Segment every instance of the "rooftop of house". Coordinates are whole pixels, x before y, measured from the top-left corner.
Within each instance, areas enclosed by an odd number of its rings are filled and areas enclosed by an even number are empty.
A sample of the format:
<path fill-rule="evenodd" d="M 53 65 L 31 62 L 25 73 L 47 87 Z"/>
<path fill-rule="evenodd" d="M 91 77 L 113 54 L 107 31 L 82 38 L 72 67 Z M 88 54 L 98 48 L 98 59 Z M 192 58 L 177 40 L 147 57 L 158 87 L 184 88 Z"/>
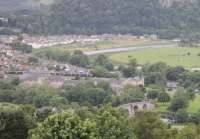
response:
<path fill-rule="evenodd" d="M 178 86 L 178 82 L 172 81 L 168 81 L 167 83 L 167 87 L 170 88 L 177 88 Z"/>
<path fill-rule="evenodd" d="M 10 49 L 10 47 L 2 43 L 0 43 L 0 49 Z"/>

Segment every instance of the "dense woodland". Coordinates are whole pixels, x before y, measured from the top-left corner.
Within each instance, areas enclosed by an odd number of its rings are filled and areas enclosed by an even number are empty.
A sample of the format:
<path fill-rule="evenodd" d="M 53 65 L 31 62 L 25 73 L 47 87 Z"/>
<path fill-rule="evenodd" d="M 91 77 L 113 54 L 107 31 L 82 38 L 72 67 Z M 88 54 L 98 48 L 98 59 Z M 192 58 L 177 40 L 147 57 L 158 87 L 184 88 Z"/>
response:
<path fill-rule="evenodd" d="M 199 35 L 200 9 L 199 10 L 200 3 L 198 2 L 191 4 L 186 4 L 177 2 L 168 7 L 164 7 L 158 0 L 114 0 L 83 0 L 63 0 L 54 2 L 48 10 L 41 12 L 34 12 L 34 14 L 27 16 L 16 17 L 17 21 L 16 26 L 20 28 L 25 32 L 33 34 L 106 34 L 115 34 L 119 33 L 124 34 L 132 34 L 136 35 L 151 34 L 157 34 L 163 38 L 173 38 L 182 36 L 190 34 L 197 36 Z"/>

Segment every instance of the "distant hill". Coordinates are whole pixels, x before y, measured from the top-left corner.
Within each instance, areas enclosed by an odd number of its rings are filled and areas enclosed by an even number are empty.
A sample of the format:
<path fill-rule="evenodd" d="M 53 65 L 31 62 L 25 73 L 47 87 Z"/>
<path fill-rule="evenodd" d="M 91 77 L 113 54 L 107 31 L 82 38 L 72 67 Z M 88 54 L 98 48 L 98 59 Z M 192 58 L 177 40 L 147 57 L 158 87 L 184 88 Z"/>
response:
<path fill-rule="evenodd" d="M 136 35 L 151 34 L 157 34 L 163 38 L 172 38 L 181 37 L 185 35 L 192 34 L 200 37 L 200 0 L 55 0 L 48 10 L 36 15 L 30 16 L 25 20 L 19 21 L 18 26 L 23 29 L 24 32 L 34 34 L 120 34 L 132 34 Z M 32 1 L 26 0 L 0 0 L 0 4 L 2 7 L 2 4 L 16 8 L 17 7 L 28 8 L 26 7 L 36 8 L 42 5 L 48 5 L 52 3 L 52 1 L 44 0 L 30 0 Z M 15 7 L 15 3 L 17 3 Z"/>

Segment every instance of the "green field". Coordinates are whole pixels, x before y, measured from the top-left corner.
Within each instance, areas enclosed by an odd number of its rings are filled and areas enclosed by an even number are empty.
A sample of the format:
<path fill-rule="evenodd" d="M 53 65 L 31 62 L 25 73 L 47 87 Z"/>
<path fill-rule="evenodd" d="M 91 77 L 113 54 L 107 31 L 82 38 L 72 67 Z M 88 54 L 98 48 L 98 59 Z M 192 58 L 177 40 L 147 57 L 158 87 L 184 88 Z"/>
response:
<path fill-rule="evenodd" d="M 169 48 L 151 49 L 146 49 L 134 51 L 129 52 L 115 53 L 109 55 L 109 58 L 115 62 L 122 63 L 126 63 L 130 60 L 128 59 L 136 58 L 139 64 L 152 63 L 158 62 L 160 61 L 165 62 L 170 65 L 173 66 L 183 66 L 187 68 L 195 68 L 200 67 L 200 56 L 197 55 L 200 54 L 200 48 L 183 48 L 177 47 L 175 48 Z"/>
<path fill-rule="evenodd" d="M 200 95 L 196 95 L 196 98 L 192 101 L 190 101 L 189 106 L 187 110 L 188 112 L 193 113 L 198 112 L 200 109 Z"/>
<path fill-rule="evenodd" d="M 155 110 L 153 111 L 158 112 L 165 112 L 169 110 L 167 110 L 170 104 L 171 103 L 163 103 L 157 102 L 156 104 L 157 106 Z"/>
<path fill-rule="evenodd" d="M 196 95 L 195 99 L 194 100 L 190 100 L 189 103 L 189 105 L 187 109 L 187 112 L 191 113 L 195 113 L 199 111 L 200 109 L 200 95 Z M 153 111 L 160 112 L 164 112 L 169 111 L 167 110 L 170 104 L 171 103 L 158 103 L 157 101 L 157 108 Z"/>

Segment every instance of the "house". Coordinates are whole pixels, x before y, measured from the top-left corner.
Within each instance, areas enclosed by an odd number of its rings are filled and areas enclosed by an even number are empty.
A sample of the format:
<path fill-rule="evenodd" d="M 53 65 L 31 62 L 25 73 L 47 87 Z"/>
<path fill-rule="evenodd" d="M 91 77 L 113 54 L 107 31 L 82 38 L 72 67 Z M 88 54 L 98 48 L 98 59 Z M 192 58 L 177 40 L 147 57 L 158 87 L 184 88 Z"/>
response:
<path fill-rule="evenodd" d="M 118 80 L 114 80 L 111 82 L 110 83 L 111 88 L 120 96 L 122 92 L 123 94 L 124 89 L 127 85 L 136 86 L 141 87 L 139 86 L 144 87 L 145 83 L 144 85 L 144 78 L 142 77 L 136 77 L 134 78 L 123 78 Z"/>
<path fill-rule="evenodd" d="M 193 68 L 188 70 L 192 71 L 190 72 L 199 72 L 200 70 L 200 68 Z"/>
<path fill-rule="evenodd" d="M 51 86 L 55 87 L 56 88 L 62 87 L 65 81 L 65 78 L 61 76 L 51 76 L 43 80 L 46 82 Z"/>
<path fill-rule="evenodd" d="M 150 39 L 155 40 L 159 39 L 158 35 L 154 34 L 151 34 L 150 37 Z"/>
<path fill-rule="evenodd" d="M 63 86 L 64 82 L 65 82 L 65 78 L 62 76 L 52 76 L 47 73 L 33 72 L 29 72 L 31 73 L 25 73 L 20 76 L 20 80 L 25 84 L 30 85 L 40 84 L 47 83 L 47 84 L 56 88 L 58 88 L 62 86 Z"/>
<path fill-rule="evenodd" d="M 8 23 L 8 18 L 6 18 L 0 17 L 0 21 L 4 23 Z"/>
<path fill-rule="evenodd" d="M 178 82 L 172 81 L 168 81 L 166 85 L 169 91 L 170 90 L 176 90 L 178 87 Z"/>
<path fill-rule="evenodd" d="M 95 84 L 96 85 L 97 85 L 102 82 L 106 82 L 110 84 L 110 86 L 113 90 L 114 91 L 116 92 L 116 95 L 120 96 L 123 92 L 125 86 L 129 85 L 136 86 L 144 86 L 144 78 L 140 77 L 137 77 L 133 78 L 124 78 L 117 80 L 119 79 L 107 78 L 90 78 L 86 80 L 65 80 L 64 86 L 65 85 L 75 86 L 82 83 L 86 83 L 91 82 Z"/>

